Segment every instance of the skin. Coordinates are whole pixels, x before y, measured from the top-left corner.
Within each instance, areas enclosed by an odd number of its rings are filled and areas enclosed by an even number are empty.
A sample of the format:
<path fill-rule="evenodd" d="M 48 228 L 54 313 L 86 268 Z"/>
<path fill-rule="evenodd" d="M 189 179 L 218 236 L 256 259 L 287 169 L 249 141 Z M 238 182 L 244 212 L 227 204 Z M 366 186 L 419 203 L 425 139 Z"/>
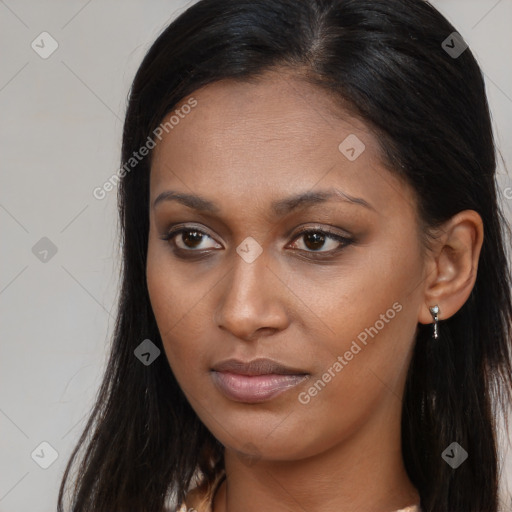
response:
<path fill-rule="evenodd" d="M 476 211 L 462 211 L 445 224 L 429 251 L 422 244 L 414 192 L 382 165 L 377 139 L 366 125 L 337 106 L 327 93 L 284 71 L 277 73 L 267 72 L 260 80 L 249 83 L 220 81 L 193 92 L 198 105 L 154 148 L 150 181 L 150 225 L 147 268 L 148 290 L 168 361 L 183 391 L 203 423 L 225 447 L 226 480 L 215 495 L 214 512 L 277 510 L 389 512 L 419 502 L 419 496 L 404 470 L 400 441 L 400 418 L 404 384 L 418 323 L 432 323 L 429 306 L 440 305 L 440 320 L 448 318 L 462 307 L 474 285 L 483 235 L 482 221 Z M 248 360 L 264 356 L 310 373 L 310 379 L 263 403 L 251 404 L 229 400 L 215 388 L 210 371 L 213 364 L 229 358 Z M 362 348 L 306 405 L 298 400 L 349 348 L 358 335 L 378 321 L 396 302 L 403 307 Z M 371 207 L 333 199 L 277 217 L 270 208 L 271 202 L 300 192 L 324 190 L 332 186 L 369 203 Z M 202 213 L 175 201 L 163 201 L 153 208 L 155 197 L 167 190 L 199 195 L 218 205 L 218 213 Z M 173 243 L 162 239 L 172 226 L 184 223 L 205 233 L 200 240 L 178 234 L 173 241 L 187 252 L 203 250 L 203 258 L 182 259 L 173 250 Z M 328 229 L 354 240 L 346 246 L 330 238 L 315 246 L 304 236 L 295 236 L 303 225 L 316 232 Z M 347 159 L 337 147 L 349 135 L 354 133 L 366 148 L 354 162 Z M 250 235 L 264 251 L 249 264 L 235 250 Z M 330 257 L 314 260 L 314 253 L 332 251 Z"/>

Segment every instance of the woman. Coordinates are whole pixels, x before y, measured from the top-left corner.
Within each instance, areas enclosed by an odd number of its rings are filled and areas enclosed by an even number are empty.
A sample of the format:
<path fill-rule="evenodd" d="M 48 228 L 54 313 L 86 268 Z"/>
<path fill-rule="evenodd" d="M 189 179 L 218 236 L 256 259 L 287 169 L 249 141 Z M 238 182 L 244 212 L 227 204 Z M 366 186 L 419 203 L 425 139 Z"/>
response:
<path fill-rule="evenodd" d="M 189 510 L 227 512 L 243 510 L 497 512 L 499 504 L 495 415 L 509 404 L 512 385 L 510 351 L 512 309 L 510 269 L 505 250 L 507 227 L 499 207 L 495 179 L 495 149 L 482 74 L 471 52 L 455 29 L 429 3 L 419 0 L 202 0 L 190 7 L 159 36 L 142 63 L 132 86 L 124 130 L 119 205 L 123 246 L 122 294 L 109 365 L 93 413 L 66 469 L 59 495 L 60 512 L 69 469 L 80 447 L 85 447 L 70 508 L 75 512 Z"/>

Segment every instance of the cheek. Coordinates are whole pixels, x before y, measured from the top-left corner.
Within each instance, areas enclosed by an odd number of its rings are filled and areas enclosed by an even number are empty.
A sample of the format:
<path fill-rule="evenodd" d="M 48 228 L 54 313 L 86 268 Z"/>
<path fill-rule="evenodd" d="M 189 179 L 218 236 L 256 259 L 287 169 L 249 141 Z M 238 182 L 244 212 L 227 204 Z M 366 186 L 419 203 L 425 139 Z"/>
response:
<path fill-rule="evenodd" d="M 194 327 L 197 323 L 198 311 L 194 306 L 200 298 L 183 282 L 183 273 L 178 272 L 175 265 L 173 265 L 169 254 L 164 250 L 157 248 L 150 242 L 148 249 L 148 256 L 146 272 L 147 284 L 151 305 L 167 357 L 172 368 L 180 374 L 180 369 L 194 361 L 193 353 L 195 349 L 194 340 L 196 339 Z"/>
<path fill-rule="evenodd" d="M 330 353 L 335 354 L 349 349 L 351 341 L 359 335 L 364 339 L 366 331 L 376 324 L 379 334 L 395 329 L 403 322 L 404 313 L 397 314 L 398 305 L 393 310 L 393 304 L 397 302 L 401 305 L 400 309 L 418 300 L 419 280 L 422 274 L 422 262 L 419 250 L 411 246 L 410 241 L 403 233 L 395 237 L 390 233 L 385 236 L 376 237 L 366 246 L 355 247 L 340 257 L 340 265 L 320 268 L 309 267 L 291 271 L 283 280 L 290 289 L 293 304 L 296 304 L 305 329 L 318 325 L 325 332 L 326 338 L 322 344 Z M 391 338 L 404 339 L 398 332 L 394 332 Z M 409 342 L 407 335 L 404 341 Z"/>
<path fill-rule="evenodd" d="M 162 249 L 159 245 L 159 240 L 149 240 L 146 276 L 149 296 L 167 360 L 180 386 L 191 401 L 193 397 L 199 397 L 204 394 L 205 382 L 209 367 L 208 352 L 212 314 L 211 294 L 216 283 L 223 275 L 209 270 L 201 277 L 194 265 L 176 262 L 165 245 Z"/>
<path fill-rule="evenodd" d="M 348 295 L 355 302 L 345 302 L 342 297 L 332 309 L 332 315 L 327 316 L 336 335 L 331 334 L 318 341 L 318 345 L 314 356 L 318 362 L 319 371 L 312 375 L 307 386 L 294 396 L 297 402 L 295 415 L 304 443 L 302 457 L 333 446 L 341 437 L 347 438 L 358 431 L 379 410 L 387 410 L 389 415 L 399 418 L 402 390 L 406 375 L 416 328 L 415 307 L 407 285 L 408 272 L 402 267 L 400 273 L 388 275 L 386 279 L 368 290 L 364 287 L 358 288 L 354 282 Z M 276 429 L 273 435 L 278 439 L 286 434 L 285 430 L 293 427 L 275 421 Z M 367 273 L 363 281 L 371 280 Z M 272 445 L 272 450 L 279 449 Z"/>
<path fill-rule="evenodd" d="M 395 389 L 404 375 L 417 325 L 417 305 L 421 299 L 421 290 L 418 282 L 422 267 L 419 252 L 398 252 L 395 247 L 380 245 L 377 257 L 368 250 L 363 257 L 359 256 L 336 276 L 317 281 L 318 286 L 309 290 L 308 303 L 321 319 L 326 328 L 323 337 L 315 341 L 315 358 L 318 362 L 316 378 L 322 381 L 305 397 L 305 401 L 315 396 L 315 407 L 325 408 L 315 414 L 337 414 L 329 409 L 329 404 L 342 404 L 345 417 L 348 410 L 353 417 L 360 416 L 363 410 L 372 407 L 373 400 L 386 388 Z M 306 290 L 297 286 L 296 295 L 306 297 Z M 343 362 L 338 361 L 338 356 L 342 356 Z"/>

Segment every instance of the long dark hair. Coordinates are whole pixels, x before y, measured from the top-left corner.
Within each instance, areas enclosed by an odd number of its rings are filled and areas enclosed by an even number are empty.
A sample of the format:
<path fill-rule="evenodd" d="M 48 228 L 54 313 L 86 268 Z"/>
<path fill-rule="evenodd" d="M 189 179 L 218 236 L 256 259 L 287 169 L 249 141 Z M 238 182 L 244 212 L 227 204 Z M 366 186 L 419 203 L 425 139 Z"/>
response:
<path fill-rule="evenodd" d="M 186 10 L 165 29 L 150 48 L 135 77 L 130 93 L 123 135 L 122 161 L 127 163 L 175 106 L 201 86 L 223 79 L 247 80 L 283 66 L 332 95 L 370 127 L 379 140 L 385 165 L 413 187 L 425 233 L 464 209 L 476 210 L 483 219 L 485 233 L 475 285 L 468 300 L 456 314 L 440 323 L 440 343 L 432 343 L 430 325 L 420 325 L 406 382 L 402 418 L 402 447 L 406 470 L 420 494 L 424 512 L 498 512 L 499 463 L 495 415 L 510 403 L 512 386 L 511 340 L 512 322 L 511 277 L 505 242 L 511 233 L 499 205 L 495 146 L 482 73 L 469 47 L 456 56 L 442 43 L 457 30 L 434 8 L 422 0 L 201 0 Z M 84 449 L 72 494 L 70 509 L 75 512 L 163 511 L 167 501 L 181 502 L 197 469 L 209 483 L 223 464 L 223 447 L 202 424 L 178 386 L 165 356 L 145 367 L 134 355 L 135 348 L 147 338 L 164 351 L 149 299 L 145 274 L 149 224 L 149 183 L 151 154 L 131 169 L 124 168 L 118 191 L 123 259 L 119 307 L 109 362 L 91 416 L 68 463 L 59 491 L 58 510 L 62 512 L 66 483 L 80 448 Z M 453 441 L 459 443 L 470 455 L 461 466 L 454 470 L 440 456 Z M 450 48 L 463 49 L 461 39 L 448 39 Z"/>

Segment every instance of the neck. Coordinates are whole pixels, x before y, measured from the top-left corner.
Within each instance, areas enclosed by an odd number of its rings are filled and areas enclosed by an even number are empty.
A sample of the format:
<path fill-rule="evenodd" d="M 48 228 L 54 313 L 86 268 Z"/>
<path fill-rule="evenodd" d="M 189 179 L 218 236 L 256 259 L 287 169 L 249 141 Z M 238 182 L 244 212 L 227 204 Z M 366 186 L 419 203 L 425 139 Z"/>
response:
<path fill-rule="evenodd" d="M 215 497 L 213 512 L 247 512 L 269 510 L 321 512 L 356 511 L 391 512 L 419 503 L 419 495 L 406 474 L 401 451 L 400 426 L 400 414 L 396 414 L 396 407 L 381 407 L 380 412 L 364 425 L 355 429 L 353 433 L 341 442 L 314 456 L 298 460 L 281 461 L 262 459 L 250 466 L 226 447 L 225 458 L 226 480 L 222 483 Z"/>

